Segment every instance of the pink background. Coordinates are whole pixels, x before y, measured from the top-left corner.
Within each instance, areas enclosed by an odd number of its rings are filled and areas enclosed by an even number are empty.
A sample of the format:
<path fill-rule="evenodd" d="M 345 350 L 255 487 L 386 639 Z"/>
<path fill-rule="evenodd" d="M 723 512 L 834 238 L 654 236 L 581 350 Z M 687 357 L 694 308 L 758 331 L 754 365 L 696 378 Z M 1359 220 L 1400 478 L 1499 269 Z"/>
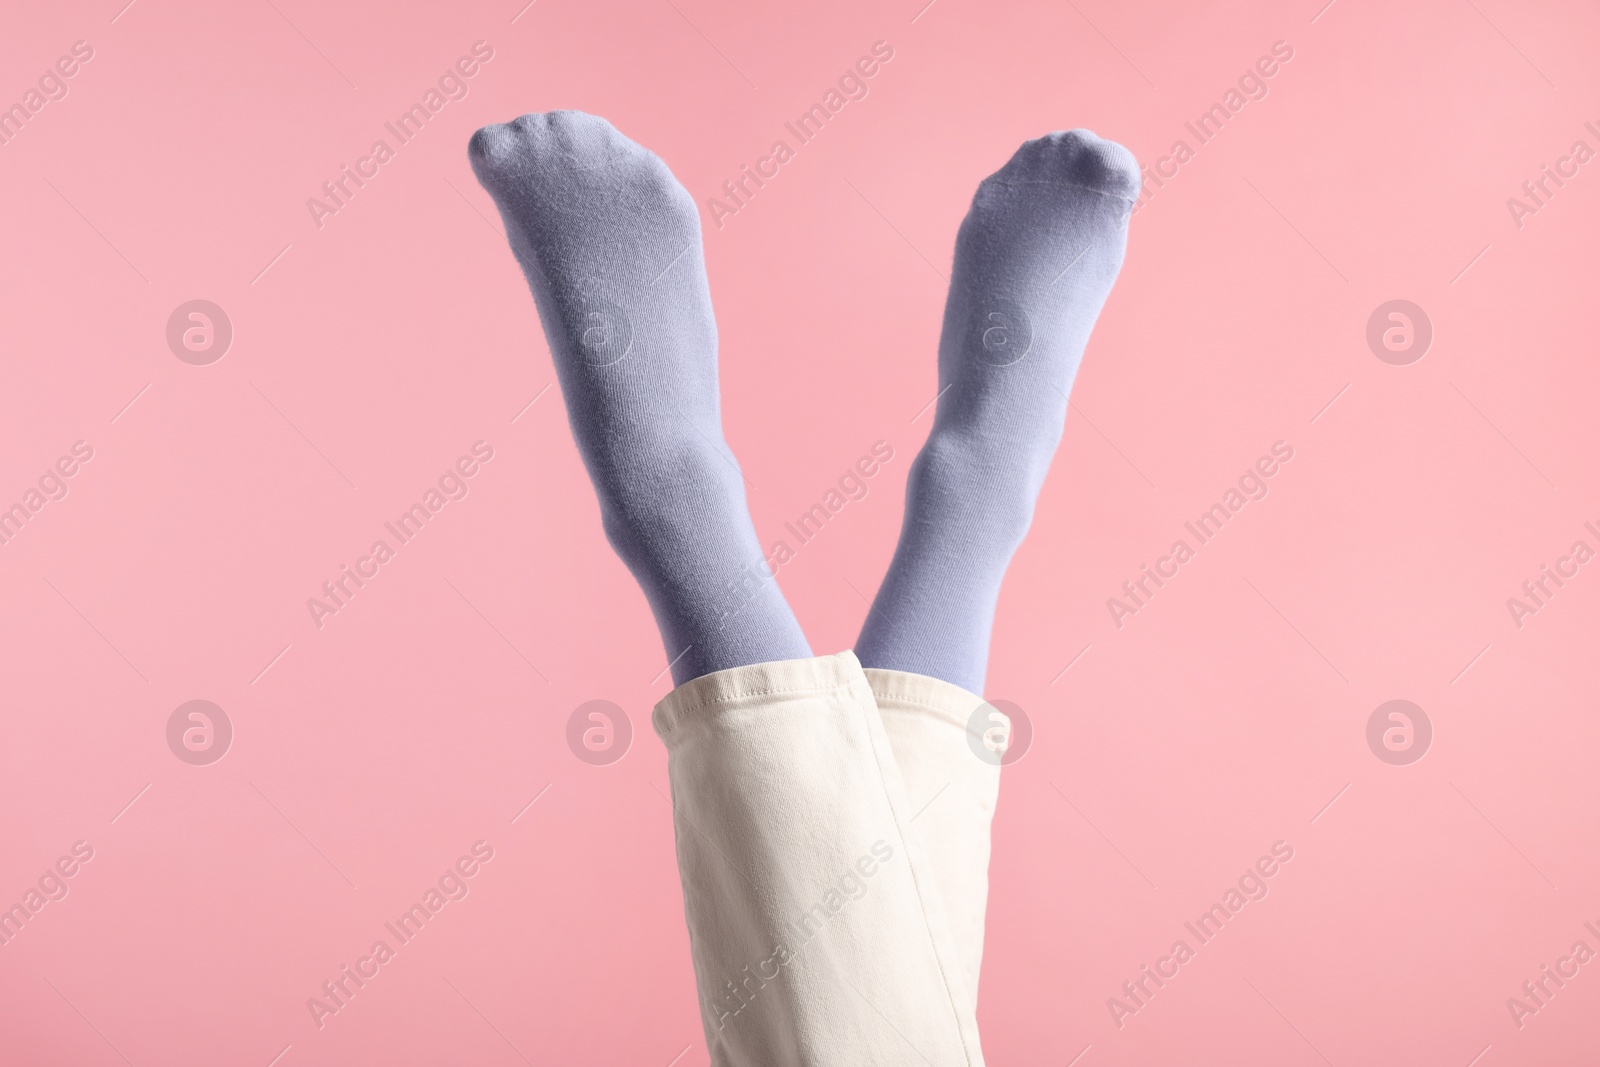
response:
<path fill-rule="evenodd" d="M 1600 962 L 1591 962 L 1519 1030 L 1505 1002 L 1600 923 L 1595 642 L 1600 566 L 1589 564 L 1519 629 L 1505 602 L 1600 521 L 1592 312 L 1600 164 L 1589 164 L 1519 229 L 1505 203 L 1600 121 L 1600 15 L 1576 0 L 1152 4 L 911 2 L 751 5 L 685 0 L 344 4 L 98 0 L 27 6 L 0 40 L 0 104 L 17 100 L 78 39 L 95 55 L 1 152 L 0 506 L 15 502 L 79 439 L 95 454 L 0 553 L 0 904 L 17 900 L 80 839 L 95 855 L 0 953 L 0 1059 L 23 1064 L 705 1063 L 674 862 L 663 753 L 647 714 L 670 683 L 643 597 L 604 544 L 529 297 L 464 153 L 474 127 L 560 106 L 599 113 L 663 157 L 702 205 L 880 39 L 895 58 L 745 209 L 705 235 L 721 333 L 727 434 L 749 474 L 756 527 L 769 542 L 880 438 L 897 457 L 780 575 L 818 651 L 848 647 L 895 542 L 906 470 L 929 424 L 935 344 L 953 235 L 976 184 L 1028 136 L 1080 125 L 1126 143 L 1148 166 L 1279 39 L 1295 56 L 1134 218 L 1127 264 L 1089 349 L 1058 461 L 1001 599 L 990 691 L 1027 709 L 1037 736 L 1004 778 L 980 1016 L 993 1064 L 1584 1064 L 1600 1045 Z M 470 887 L 319 1031 L 305 1003 L 479 839 L 495 850 Z M 1279 839 L 1296 850 L 1271 887 L 1119 1030 L 1106 1004 Z M 1117 629 L 1105 603 L 1279 439 L 1295 459 L 1136 616 Z M 495 458 L 320 631 L 305 603 L 479 439 Z M 316 228 L 304 203 L 481 39 L 495 56 L 337 215 Z M 620 763 L 581 764 L 563 740 L 570 711 L 600 697 L 626 708 L 636 736 Z M 168 314 L 195 297 L 222 305 L 236 334 L 220 362 L 192 367 L 166 347 Z M 236 733 L 220 763 L 181 763 L 164 740 L 172 709 L 197 697 L 222 706 Z M 1387 765 L 1364 739 L 1373 708 L 1402 697 L 1424 708 L 1436 734 L 1420 763 Z M 1397 297 L 1425 308 L 1435 339 L 1420 362 L 1394 367 L 1367 348 L 1368 315 Z"/>

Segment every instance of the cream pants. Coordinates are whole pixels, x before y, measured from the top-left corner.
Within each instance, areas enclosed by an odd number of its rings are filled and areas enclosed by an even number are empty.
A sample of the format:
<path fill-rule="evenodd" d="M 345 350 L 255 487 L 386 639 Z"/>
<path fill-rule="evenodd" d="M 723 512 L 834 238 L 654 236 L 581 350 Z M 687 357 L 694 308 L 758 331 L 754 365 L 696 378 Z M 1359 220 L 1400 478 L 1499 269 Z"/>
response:
<path fill-rule="evenodd" d="M 927 676 L 862 668 L 851 652 L 832 656 L 761 664 L 705 675 L 674 690 L 656 707 L 652 723 L 668 748 L 677 850 L 690 940 L 708 1049 L 715 1067 L 882 1065 L 982 1065 L 975 1013 L 986 904 L 990 833 L 1007 725 L 1003 716 L 968 691 Z M 981 730 L 967 725 L 981 707 Z"/>

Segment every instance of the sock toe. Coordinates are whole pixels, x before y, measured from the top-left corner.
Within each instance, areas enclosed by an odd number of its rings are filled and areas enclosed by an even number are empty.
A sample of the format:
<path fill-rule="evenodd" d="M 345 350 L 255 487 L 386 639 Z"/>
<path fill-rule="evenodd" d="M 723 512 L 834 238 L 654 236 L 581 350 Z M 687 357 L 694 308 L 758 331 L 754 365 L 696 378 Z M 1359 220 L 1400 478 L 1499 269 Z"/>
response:
<path fill-rule="evenodd" d="M 1063 183 L 1099 191 L 1132 201 L 1138 197 L 1141 182 L 1138 165 L 1132 153 L 1120 144 L 1104 139 L 1084 128 L 1055 133 L 1025 142 L 995 177 L 1000 181 Z"/>
<path fill-rule="evenodd" d="M 509 122 L 484 127 L 475 132 L 468 144 L 469 160 L 481 184 L 499 201 L 519 201 L 536 189 L 548 211 L 585 210 L 597 199 L 604 199 L 616 206 L 666 204 L 698 228 L 698 211 L 693 200 L 660 158 L 627 137 L 606 120 L 577 110 L 525 114 Z"/>
<path fill-rule="evenodd" d="M 525 129 L 519 127 L 520 119 L 512 122 L 488 125 L 476 131 L 469 140 L 468 147 L 469 160 L 480 180 L 504 181 L 527 169 L 530 144 Z M 539 116 L 524 116 L 524 118 L 534 118 Z"/>
<path fill-rule="evenodd" d="M 629 157 L 649 155 L 603 118 L 571 110 L 525 114 L 507 123 L 490 125 L 477 130 L 468 142 L 469 159 L 481 181 L 490 186 L 503 186 L 531 172 L 546 170 L 584 171 L 610 167 Z"/>

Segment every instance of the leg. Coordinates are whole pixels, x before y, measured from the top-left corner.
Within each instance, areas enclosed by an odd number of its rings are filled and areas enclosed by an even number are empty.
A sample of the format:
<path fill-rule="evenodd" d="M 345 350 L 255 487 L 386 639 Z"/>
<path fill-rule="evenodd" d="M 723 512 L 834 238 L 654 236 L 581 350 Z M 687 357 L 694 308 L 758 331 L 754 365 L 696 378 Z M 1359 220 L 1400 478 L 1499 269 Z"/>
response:
<path fill-rule="evenodd" d="M 641 584 L 656 618 L 678 684 L 713 671 L 811 654 L 798 624 L 766 567 L 747 509 L 739 467 L 722 436 L 717 375 L 717 333 L 705 274 L 696 206 L 662 161 L 596 117 L 571 111 L 530 115 L 476 132 L 468 151 L 479 180 L 495 199 L 534 296 L 562 388 L 573 434 L 596 489 L 607 538 Z"/>
<path fill-rule="evenodd" d="M 916 825 L 936 874 L 970 995 L 976 997 L 983 944 L 991 822 L 998 794 L 999 758 L 1010 730 L 1005 717 L 977 696 L 983 686 L 992 620 L 1001 579 L 1031 520 L 1033 505 L 1063 426 L 1069 390 L 1091 328 L 1121 264 L 1130 202 L 1137 192 L 1137 168 L 1126 150 L 1080 130 L 1027 142 L 1004 168 L 981 184 L 959 234 L 939 356 L 940 399 L 932 433 L 912 469 L 901 541 L 857 644 L 911 803 L 918 809 Z"/>
<path fill-rule="evenodd" d="M 932 430 L 910 473 L 901 539 L 856 646 L 864 665 L 934 676 L 976 693 L 982 692 L 994 611 L 1003 574 L 1031 521 L 1034 505 L 1062 430 L 1070 391 L 1087 338 L 1122 263 L 1129 210 L 1138 190 L 1138 168 L 1128 150 L 1079 129 L 1026 142 L 999 172 L 982 182 L 959 232 L 939 352 L 940 397 Z"/>

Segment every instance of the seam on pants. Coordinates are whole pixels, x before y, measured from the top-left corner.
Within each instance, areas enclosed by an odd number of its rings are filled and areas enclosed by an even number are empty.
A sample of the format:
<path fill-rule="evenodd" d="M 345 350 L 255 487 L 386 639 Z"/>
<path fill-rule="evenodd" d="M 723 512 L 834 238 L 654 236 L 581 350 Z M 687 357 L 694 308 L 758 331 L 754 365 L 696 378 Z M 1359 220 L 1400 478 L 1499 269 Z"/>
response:
<path fill-rule="evenodd" d="M 820 694 L 843 688 L 848 689 L 853 683 L 848 681 L 827 685 L 807 685 L 756 690 L 741 692 L 710 698 L 698 704 L 674 710 L 672 730 L 681 724 L 681 717 L 710 706 L 753 698 L 787 693 L 812 692 Z"/>
<path fill-rule="evenodd" d="M 941 720 L 959 727 L 966 725 L 957 715 L 944 706 L 930 702 L 896 695 L 886 700 L 890 704 L 933 713 Z"/>
<path fill-rule="evenodd" d="M 896 696 L 893 700 L 894 703 L 908 705 L 922 709 L 938 712 L 944 712 L 947 710 L 940 705 L 931 702 Z"/>
<path fill-rule="evenodd" d="M 865 668 L 864 672 L 881 708 L 886 704 L 892 707 L 910 707 L 934 712 L 957 725 L 964 725 L 969 715 L 957 710 L 957 706 L 970 709 L 990 703 L 983 697 L 936 677 L 882 668 Z"/>

